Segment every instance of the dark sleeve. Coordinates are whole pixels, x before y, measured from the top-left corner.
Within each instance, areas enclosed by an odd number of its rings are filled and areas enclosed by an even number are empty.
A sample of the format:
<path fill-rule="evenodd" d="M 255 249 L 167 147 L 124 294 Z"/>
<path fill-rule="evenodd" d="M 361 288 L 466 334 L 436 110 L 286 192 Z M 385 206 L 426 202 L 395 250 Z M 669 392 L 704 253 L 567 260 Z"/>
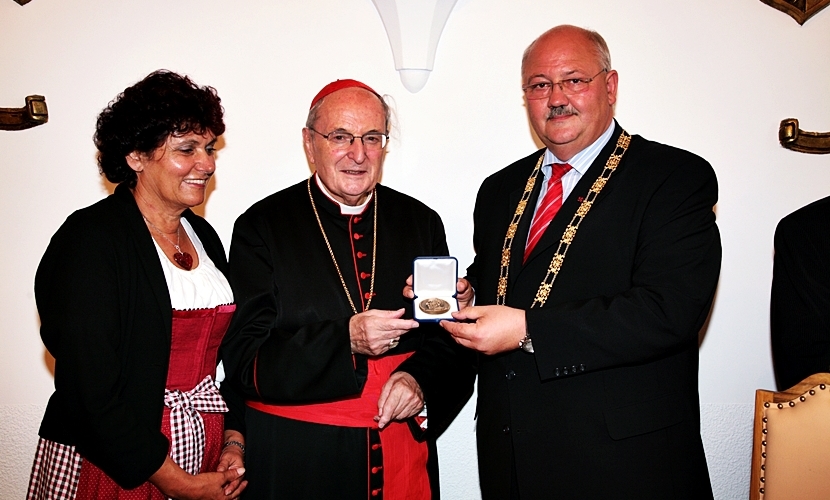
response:
<path fill-rule="evenodd" d="M 773 361 L 778 389 L 783 390 L 790 388 L 811 374 L 830 371 L 830 263 L 830 231 L 826 231 L 830 211 L 821 212 L 819 218 L 810 218 L 808 212 L 800 211 L 782 220 L 776 229 L 774 241 L 775 252 L 771 296 L 771 334 Z"/>
<path fill-rule="evenodd" d="M 481 258 L 479 253 L 483 246 L 480 242 L 480 238 L 483 238 L 482 231 L 483 223 L 488 221 L 482 217 L 481 212 L 494 203 L 492 202 L 493 193 L 499 192 L 492 187 L 494 177 L 492 176 L 485 179 L 480 187 L 476 197 L 474 208 L 473 219 L 476 223 L 474 225 L 473 243 L 474 251 L 474 261 L 467 267 L 465 277 L 470 283 L 474 290 L 477 292 L 479 287 L 479 280 L 481 277 Z M 479 303 L 477 298 L 475 303 Z"/>
<path fill-rule="evenodd" d="M 410 427 L 418 440 L 437 438 L 450 424 L 472 394 L 476 371 L 474 367 L 475 353 L 460 346 L 436 323 L 423 323 L 418 328 L 424 336 L 423 344 L 415 353 L 402 363 L 396 371 L 406 372 L 413 376 L 423 391 L 428 415 L 428 428 L 425 432 L 410 418 Z M 435 214 L 432 255 L 441 256 L 449 254 L 443 225 L 439 217 Z"/>
<path fill-rule="evenodd" d="M 230 280 L 237 304 L 237 310 L 223 345 L 223 354 L 228 374 L 239 391 L 246 397 L 273 403 L 303 403 L 324 401 L 359 394 L 366 379 L 367 365 L 365 357 L 351 354 L 349 330 L 350 315 L 336 320 L 321 321 L 299 326 L 295 331 L 276 328 L 279 311 L 279 294 L 291 292 L 278 289 L 275 277 L 277 272 L 269 243 L 276 241 L 262 232 L 267 231 L 265 223 L 257 224 L 254 218 L 244 214 L 235 223 L 230 254 Z"/>
<path fill-rule="evenodd" d="M 699 330 L 708 314 L 720 270 L 721 246 L 713 208 L 717 201 L 717 181 L 711 166 L 699 157 L 683 154 L 664 167 L 672 169 L 650 195 L 638 229 L 639 234 L 630 272 L 630 288 L 615 295 L 598 297 L 527 310 L 526 315 L 528 332 L 533 340 L 538 371 L 542 380 L 554 378 L 561 368 L 576 366 L 585 371 L 642 363 L 672 354 L 697 343 Z M 613 227 L 609 235 L 609 244 L 613 244 Z"/>
<path fill-rule="evenodd" d="M 133 488 L 144 482 L 163 465 L 168 449 L 168 439 L 161 433 L 160 424 L 149 427 L 137 419 L 135 405 L 143 403 L 126 399 L 122 394 L 126 377 L 143 375 L 127 365 L 124 350 L 131 334 L 144 335 L 148 332 L 125 332 L 129 319 L 123 315 L 130 308 L 121 302 L 125 296 L 122 288 L 134 286 L 118 269 L 119 253 L 131 251 L 117 246 L 104 229 L 71 217 L 53 238 L 39 266 L 34 283 L 43 342 L 56 361 L 55 374 L 56 393 L 52 397 L 61 400 L 57 407 L 68 409 L 69 415 L 62 416 L 70 423 L 77 450 L 124 488 Z"/>
<path fill-rule="evenodd" d="M 229 268 L 224 248 L 220 239 L 214 229 L 207 221 L 188 210 L 184 214 L 196 231 L 207 253 L 215 265 L 225 276 L 229 279 Z M 229 409 L 224 418 L 224 429 L 229 430 L 236 430 L 245 435 L 245 405 L 243 396 L 229 380 L 227 384 L 223 381 L 219 388 L 225 402 Z M 223 368 L 227 364 L 224 359 L 224 353 L 221 348 L 217 362 L 223 362 Z"/>
<path fill-rule="evenodd" d="M 458 345 L 436 324 L 425 324 L 418 328 L 424 330 L 424 343 L 415 353 L 400 365 L 396 371 L 406 372 L 413 376 L 423 392 L 428 416 L 428 428 L 426 432 L 422 431 L 414 421 L 410 418 L 410 426 L 417 440 L 434 439 L 443 433 L 466 403 L 473 391 L 476 373 L 474 365 L 475 353 Z"/>

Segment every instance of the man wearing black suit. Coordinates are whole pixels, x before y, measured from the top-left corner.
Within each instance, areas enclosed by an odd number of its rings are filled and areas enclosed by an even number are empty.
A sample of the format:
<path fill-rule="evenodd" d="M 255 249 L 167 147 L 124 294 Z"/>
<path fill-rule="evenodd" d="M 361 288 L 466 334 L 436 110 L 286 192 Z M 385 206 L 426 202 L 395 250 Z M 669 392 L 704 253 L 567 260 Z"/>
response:
<path fill-rule="evenodd" d="M 720 269 L 721 245 L 713 208 L 717 200 L 717 180 L 709 163 L 694 154 L 627 134 L 612 117 L 619 75 L 611 67 L 607 46 L 599 34 L 571 26 L 559 26 L 543 34 L 526 50 L 521 67 L 530 122 L 545 148 L 488 177 L 479 190 L 474 216 L 476 257 L 458 288 L 461 311 L 443 325 L 461 345 L 480 351 L 477 434 L 480 481 L 483 499 L 627 498 L 648 499 L 696 499 L 713 498 L 700 432 L 698 388 L 698 335 L 710 310 Z M 561 209 L 538 229 L 535 217 L 560 203 Z"/>
<path fill-rule="evenodd" d="M 775 250 L 771 302 L 771 331 L 773 362 L 778 390 L 788 389 L 810 375 L 822 372 L 830 372 L 830 258 L 830 196 L 803 207 L 782 219 L 776 229 L 774 241 Z"/>

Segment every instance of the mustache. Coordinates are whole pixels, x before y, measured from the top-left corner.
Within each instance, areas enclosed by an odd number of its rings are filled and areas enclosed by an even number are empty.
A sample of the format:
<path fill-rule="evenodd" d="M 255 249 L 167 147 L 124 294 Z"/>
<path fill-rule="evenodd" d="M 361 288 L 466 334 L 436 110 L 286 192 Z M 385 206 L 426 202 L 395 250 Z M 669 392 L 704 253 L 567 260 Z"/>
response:
<path fill-rule="evenodd" d="M 550 108 L 547 118 L 548 120 L 556 117 L 563 116 L 573 115 L 578 114 L 577 110 L 570 105 L 563 105 Z"/>

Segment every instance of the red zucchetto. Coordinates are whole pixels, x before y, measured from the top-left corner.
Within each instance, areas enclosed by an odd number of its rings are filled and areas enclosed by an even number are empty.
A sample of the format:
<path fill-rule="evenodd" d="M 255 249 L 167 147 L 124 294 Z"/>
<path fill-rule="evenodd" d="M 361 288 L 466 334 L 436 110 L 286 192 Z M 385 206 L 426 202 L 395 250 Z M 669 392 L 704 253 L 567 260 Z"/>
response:
<path fill-rule="evenodd" d="M 353 87 L 362 88 L 373 93 L 382 99 L 380 95 L 369 86 L 356 80 L 348 79 L 344 79 L 342 80 L 337 80 L 328 84 L 320 90 L 316 96 L 312 100 L 310 108 L 314 106 L 320 100 L 328 95 L 340 90 Z"/>

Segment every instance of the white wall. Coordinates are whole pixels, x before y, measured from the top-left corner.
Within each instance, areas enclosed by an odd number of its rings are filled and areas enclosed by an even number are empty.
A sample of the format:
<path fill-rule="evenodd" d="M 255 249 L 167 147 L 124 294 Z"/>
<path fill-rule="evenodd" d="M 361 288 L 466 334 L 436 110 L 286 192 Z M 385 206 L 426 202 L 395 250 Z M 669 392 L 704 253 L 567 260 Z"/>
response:
<path fill-rule="evenodd" d="M 389 149 L 383 182 L 423 200 L 444 217 L 452 253 L 464 264 L 471 260 L 472 209 L 477 188 L 484 177 L 536 148 L 523 106 L 519 68 L 521 52 L 532 39 L 554 24 L 569 23 L 595 28 L 607 38 L 621 80 L 617 117 L 628 131 L 699 153 L 713 164 L 720 180 L 720 201 L 716 208 L 723 241 L 723 270 L 710 325 L 701 350 L 700 388 L 705 443 L 717 499 L 745 498 L 747 490 L 753 390 L 773 387 L 768 338 L 768 308 L 773 232 L 777 221 L 792 210 L 830 193 L 830 157 L 799 154 L 782 149 L 777 142 L 778 122 L 796 116 L 805 130 L 830 131 L 830 8 L 802 26 L 757 0 L 578 0 L 459 0 L 445 28 L 432 76 L 423 91 L 411 95 L 399 82 L 383 27 L 371 0 L 297 0 L 236 2 L 215 0 L 34 0 L 23 8 L 10 0 L 0 0 L 0 107 L 18 107 L 27 94 L 45 94 L 50 112 L 49 124 L 25 131 L 0 132 L 0 312 L 0 498 L 23 498 L 40 417 L 53 386 L 47 355 L 38 335 L 38 317 L 33 298 L 33 274 L 49 239 L 68 214 L 105 196 L 108 188 L 97 174 L 92 136 L 96 114 L 119 92 L 156 68 L 171 68 L 217 88 L 226 110 L 227 130 L 214 186 L 204 213 L 228 245 L 234 219 L 253 202 L 309 175 L 299 136 L 310 99 L 322 85 L 337 78 L 358 78 L 395 98 L 400 128 Z M 439 443 L 445 499 L 478 499 L 472 408 L 471 404 Z"/>

